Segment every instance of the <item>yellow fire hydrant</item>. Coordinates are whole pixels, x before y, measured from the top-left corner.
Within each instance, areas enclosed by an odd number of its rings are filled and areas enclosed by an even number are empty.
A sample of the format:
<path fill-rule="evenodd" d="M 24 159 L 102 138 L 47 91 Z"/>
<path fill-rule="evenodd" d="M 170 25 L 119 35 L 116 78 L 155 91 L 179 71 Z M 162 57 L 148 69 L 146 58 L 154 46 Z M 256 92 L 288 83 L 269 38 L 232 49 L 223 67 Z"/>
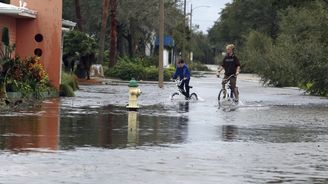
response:
<path fill-rule="evenodd" d="M 129 83 L 128 88 L 129 86 L 129 103 L 127 107 L 130 110 L 137 110 L 139 107 L 137 103 L 137 100 L 141 93 L 141 91 L 138 87 L 138 84 L 136 80 L 132 79 Z"/>

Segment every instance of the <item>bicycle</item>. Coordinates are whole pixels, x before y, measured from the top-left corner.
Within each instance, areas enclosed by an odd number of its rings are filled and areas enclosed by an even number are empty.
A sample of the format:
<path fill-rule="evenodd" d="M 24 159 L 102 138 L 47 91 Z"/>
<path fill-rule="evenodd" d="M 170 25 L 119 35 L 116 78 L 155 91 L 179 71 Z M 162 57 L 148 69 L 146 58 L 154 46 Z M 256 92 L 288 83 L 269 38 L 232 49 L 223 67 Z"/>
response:
<path fill-rule="evenodd" d="M 186 94 L 185 90 L 179 87 L 181 85 L 182 79 L 181 81 L 179 80 L 175 80 L 176 84 L 177 88 L 178 86 L 178 91 L 173 93 L 171 96 L 171 100 L 172 100 L 177 97 L 183 95 L 186 99 L 187 100 L 198 100 L 198 97 L 196 93 L 194 93 L 194 92 L 189 95 L 189 97 L 186 96 Z M 194 87 L 190 86 L 189 85 L 189 89 L 191 89 Z"/>
<path fill-rule="evenodd" d="M 223 83 L 228 86 L 226 90 L 226 88 L 221 89 L 218 95 L 218 99 L 219 109 L 222 106 L 228 106 L 237 105 L 238 103 L 238 99 L 236 99 L 234 94 L 234 90 L 231 85 L 230 82 L 230 78 L 232 77 L 236 77 L 236 75 L 234 74 L 228 77 L 228 78 L 223 80 Z"/>

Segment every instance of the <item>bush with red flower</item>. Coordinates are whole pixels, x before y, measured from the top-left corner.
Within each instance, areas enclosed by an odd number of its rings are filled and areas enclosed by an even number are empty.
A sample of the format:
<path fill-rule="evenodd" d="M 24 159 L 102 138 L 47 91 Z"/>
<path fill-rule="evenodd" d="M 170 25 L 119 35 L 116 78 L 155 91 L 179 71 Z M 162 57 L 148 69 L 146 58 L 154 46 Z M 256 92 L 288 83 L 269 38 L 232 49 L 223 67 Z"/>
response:
<path fill-rule="evenodd" d="M 51 85 L 49 81 L 48 75 L 40 61 L 40 57 L 31 57 L 23 59 L 17 57 L 11 61 L 6 63 L 4 67 L 7 71 L 7 92 L 21 92 L 25 96 L 29 96 L 33 93 L 35 97 L 40 97 L 41 92 L 48 92 L 52 89 Z"/>

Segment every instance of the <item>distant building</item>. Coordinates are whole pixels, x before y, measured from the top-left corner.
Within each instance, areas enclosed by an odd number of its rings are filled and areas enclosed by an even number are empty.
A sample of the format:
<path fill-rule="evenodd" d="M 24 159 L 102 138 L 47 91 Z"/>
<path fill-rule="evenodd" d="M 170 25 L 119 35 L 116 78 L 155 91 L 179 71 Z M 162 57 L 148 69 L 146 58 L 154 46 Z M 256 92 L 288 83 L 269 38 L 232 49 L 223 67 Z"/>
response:
<path fill-rule="evenodd" d="M 173 37 L 169 36 L 164 36 L 164 44 L 163 65 L 164 67 L 168 67 L 171 64 L 175 65 L 175 55 L 176 57 L 175 50 L 175 43 Z M 159 39 L 157 36 L 155 43 L 156 48 L 158 51 L 159 45 Z"/>
<path fill-rule="evenodd" d="M 41 61 L 49 75 L 49 79 L 54 86 L 59 89 L 60 80 L 61 60 L 62 17 L 62 0 L 11 0 L 10 4 L 0 3 L 0 35 L 3 27 L 8 27 L 10 35 L 10 42 L 16 44 L 15 54 L 23 58 L 36 55 L 41 57 Z M 65 23 L 72 25 L 70 21 Z"/>

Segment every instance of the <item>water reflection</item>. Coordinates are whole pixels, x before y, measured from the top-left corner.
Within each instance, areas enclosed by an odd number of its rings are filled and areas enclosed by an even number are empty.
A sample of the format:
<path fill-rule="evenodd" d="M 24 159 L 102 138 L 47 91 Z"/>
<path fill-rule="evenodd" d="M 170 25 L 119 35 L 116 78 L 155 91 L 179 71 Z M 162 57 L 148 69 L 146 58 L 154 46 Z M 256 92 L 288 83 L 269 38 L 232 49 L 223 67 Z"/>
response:
<path fill-rule="evenodd" d="M 177 143 L 184 142 L 187 137 L 187 119 L 183 117 L 157 116 L 149 115 L 145 115 L 140 112 L 128 112 L 124 110 L 118 110 L 118 107 L 108 107 L 98 110 L 99 114 L 83 114 L 85 113 L 71 115 L 66 112 L 62 112 L 60 132 L 60 143 L 61 149 L 73 149 L 76 147 L 86 147 L 84 146 L 111 148 L 122 148 L 148 145 L 148 146 L 165 144 L 170 143 Z"/>
<path fill-rule="evenodd" d="M 178 105 L 178 112 L 180 113 L 184 113 L 189 112 L 189 101 L 181 101 L 183 102 L 179 102 Z"/>
<path fill-rule="evenodd" d="M 237 140 L 238 136 L 238 130 L 237 126 L 229 125 L 226 125 L 222 126 L 222 140 L 225 141 L 233 141 Z"/>
<path fill-rule="evenodd" d="M 71 149 L 77 147 L 83 147 L 87 146 L 98 147 L 110 147 L 114 145 L 117 147 L 122 147 L 126 145 L 126 132 L 127 124 L 126 126 L 127 119 L 126 114 L 119 115 L 109 114 L 87 115 L 89 114 L 78 114 L 73 116 L 66 116 L 61 118 L 60 137 L 60 143 L 61 149 Z"/>
<path fill-rule="evenodd" d="M 138 144 L 138 133 L 139 123 L 137 119 L 138 117 L 138 112 L 134 111 L 129 111 L 128 114 L 128 128 L 127 133 L 128 131 L 127 141 L 128 145 L 135 146 Z"/>
<path fill-rule="evenodd" d="M 27 150 L 31 148 L 42 148 L 47 149 L 54 150 L 58 149 L 59 123 L 59 104 L 58 100 L 54 100 L 43 103 L 37 108 L 32 109 L 32 111 L 37 111 L 40 113 L 38 115 L 28 112 L 24 112 L 16 116 L 14 112 L 10 116 L 0 116 L 0 149 L 5 150 Z"/>

